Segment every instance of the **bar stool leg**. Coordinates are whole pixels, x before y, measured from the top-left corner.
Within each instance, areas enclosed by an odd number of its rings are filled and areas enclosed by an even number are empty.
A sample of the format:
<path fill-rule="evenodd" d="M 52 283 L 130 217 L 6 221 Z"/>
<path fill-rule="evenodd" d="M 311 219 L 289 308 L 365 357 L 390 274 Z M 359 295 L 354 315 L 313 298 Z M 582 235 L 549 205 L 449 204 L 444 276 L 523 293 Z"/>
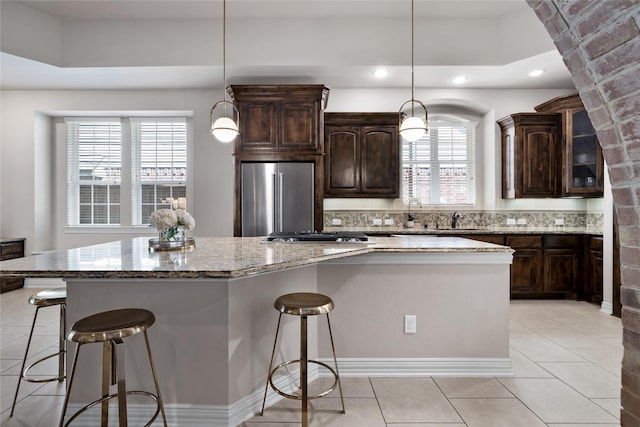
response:
<path fill-rule="evenodd" d="M 147 332 L 145 328 L 144 334 L 147 350 L 149 361 L 156 390 L 158 402 L 160 407 L 161 413 L 163 420 L 164 427 L 167 427 L 167 421 L 165 413 L 164 406 L 157 377 L 154 362 L 153 362 L 151 350 Z"/>
<path fill-rule="evenodd" d="M 62 382 L 63 378 L 65 374 L 65 369 L 66 337 L 65 338 L 66 330 L 66 304 L 62 303 L 60 306 L 60 318 L 59 341 L 59 348 L 60 354 L 58 358 L 58 372 L 59 382 Z"/>
<path fill-rule="evenodd" d="M 70 396 L 75 374 L 79 352 L 82 344 L 78 344 L 76 349 L 72 366 L 71 376 L 70 377 L 67 386 L 67 390 L 63 406 L 63 409 L 60 418 L 59 427 L 63 427 L 66 413 Z"/>
<path fill-rule="evenodd" d="M 282 315 L 282 313 L 280 313 L 278 320 L 274 342 L 273 348 L 272 352 L 265 386 L 265 390 L 263 399 L 262 408 L 260 414 L 262 417 L 264 414 L 264 412 L 267 394 L 270 379 L 271 375 L 271 371 L 273 367 L 273 363 L 276 349 L 277 342 L 280 326 Z"/>
<path fill-rule="evenodd" d="M 337 360 L 336 355 L 332 333 L 331 325 L 330 322 L 329 315 L 327 312 L 326 319 L 327 317 L 328 328 L 331 344 L 334 361 L 338 384 L 340 394 L 342 409 L 342 413 L 345 414 L 346 412 L 344 403 L 343 394 L 340 375 L 339 373 Z"/>
<path fill-rule="evenodd" d="M 124 346 L 118 345 L 123 343 L 121 339 L 113 340 L 113 349 L 116 350 L 112 353 L 113 365 L 115 365 L 115 379 L 117 383 L 119 426 L 122 427 L 127 427 L 128 425 L 126 394 L 125 365 Z"/>
<path fill-rule="evenodd" d="M 19 374 L 18 379 L 16 390 L 10 414 L 10 417 L 12 417 L 14 413 L 15 406 L 16 404 L 20 386 L 22 381 L 25 366 L 35 326 L 39 310 L 41 307 L 37 306 L 35 312 L 32 325 L 27 344 L 23 360 Z"/>
<path fill-rule="evenodd" d="M 112 352 L 112 343 L 108 341 L 103 342 L 102 373 L 101 398 L 105 398 L 109 396 L 109 387 L 112 381 L 113 372 L 112 367 L 113 363 Z M 101 403 L 101 427 L 108 427 L 108 415 L 109 409 L 107 399 Z"/>
<path fill-rule="evenodd" d="M 300 348 L 301 352 L 300 369 L 300 376 L 302 396 L 302 427 L 308 427 L 308 360 L 307 337 L 307 315 L 301 315 L 301 333 Z"/>

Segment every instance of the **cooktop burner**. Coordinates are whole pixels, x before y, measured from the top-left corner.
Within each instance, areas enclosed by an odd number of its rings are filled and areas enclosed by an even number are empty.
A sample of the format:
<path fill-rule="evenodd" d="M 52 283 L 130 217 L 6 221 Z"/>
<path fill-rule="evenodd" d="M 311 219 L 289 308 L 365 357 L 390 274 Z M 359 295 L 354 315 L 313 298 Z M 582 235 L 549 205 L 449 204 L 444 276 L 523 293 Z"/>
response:
<path fill-rule="evenodd" d="M 364 233 L 358 232 L 340 231 L 342 232 L 273 232 L 266 236 L 265 241 L 268 242 L 306 242 L 310 243 L 317 242 L 357 243 L 362 242 L 369 242 L 368 238 Z"/>

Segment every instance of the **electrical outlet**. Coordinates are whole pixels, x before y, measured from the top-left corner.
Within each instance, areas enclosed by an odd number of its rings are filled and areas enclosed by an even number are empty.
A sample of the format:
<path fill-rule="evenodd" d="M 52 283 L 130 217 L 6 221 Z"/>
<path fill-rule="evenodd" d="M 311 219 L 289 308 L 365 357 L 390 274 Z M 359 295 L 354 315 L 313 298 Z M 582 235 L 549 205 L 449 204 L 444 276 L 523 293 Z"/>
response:
<path fill-rule="evenodd" d="M 555 225 L 558 226 L 564 226 L 564 219 L 562 218 L 556 218 L 555 221 Z"/>
<path fill-rule="evenodd" d="M 374 226 L 379 225 L 377 226 L 382 225 L 382 219 L 378 218 L 374 218 L 376 219 L 373 219 L 373 224 Z"/>
<path fill-rule="evenodd" d="M 394 220 L 392 219 L 384 219 L 384 225 L 394 225 Z"/>
<path fill-rule="evenodd" d="M 332 225 L 333 225 L 337 226 L 342 225 L 342 220 L 338 218 L 334 218 L 333 220 L 332 218 Z"/>
<path fill-rule="evenodd" d="M 517 225 L 526 225 L 527 223 L 527 222 L 526 218 L 518 218 L 517 221 Z"/>
<path fill-rule="evenodd" d="M 415 334 L 417 329 L 417 322 L 416 315 L 405 315 L 404 318 L 404 332 L 408 334 Z"/>
<path fill-rule="evenodd" d="M 506 222 L 508 226 L 509 225 L 516 225 L 516 220 L 513 218 L 507 218 Z"/>

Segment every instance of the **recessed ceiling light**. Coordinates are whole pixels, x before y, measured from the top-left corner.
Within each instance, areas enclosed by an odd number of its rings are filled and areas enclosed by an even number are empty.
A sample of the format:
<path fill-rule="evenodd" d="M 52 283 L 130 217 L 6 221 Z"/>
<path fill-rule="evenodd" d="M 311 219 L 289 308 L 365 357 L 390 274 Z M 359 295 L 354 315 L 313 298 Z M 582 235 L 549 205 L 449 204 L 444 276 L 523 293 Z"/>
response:
<path fill-rule="evenodd" d="M 469 79 L 465 76 L 458 76 L 452 79 L 452 83 L 457 84 L 462 84 L 464 83 Z"/>
<path fill-rule="evenodd" d="M 546 71 L 543 69 L 537 69 L 530 72 L 529 71 L 529 76 L 533 77 L 537 77 L 543 74 Z"/>
<path fill-rule="evenodd" d="M 378 68 L 374 70 L 373 69 L 372 73 L 374 77 L 378 79 L 382 79 L 386 78 L 389 74 L 389 72 L 387 69 L 383 68 Z"/>

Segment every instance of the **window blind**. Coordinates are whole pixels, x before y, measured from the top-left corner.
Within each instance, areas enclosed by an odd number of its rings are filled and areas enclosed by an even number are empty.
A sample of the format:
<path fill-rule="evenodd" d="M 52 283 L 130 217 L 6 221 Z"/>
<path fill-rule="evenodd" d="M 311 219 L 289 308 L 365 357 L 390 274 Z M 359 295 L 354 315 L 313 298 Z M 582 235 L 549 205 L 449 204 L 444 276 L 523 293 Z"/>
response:
<path fill-rule="evenodd" d="M 72 225 L 115 225 L 120 224 L 120 196 L 122 157 L 121 124 L 119 119 L 67 119 L 67 224 Z"/>
<path fill-rule="evenodd" d="M 154 210 L 162 208 L 177 208 L 186 209 L 187 153 L 187 124 L 185 118 L 150 119 L 146 118 L 131 118 L 132 144 L 132 216 L 134 225 L 148 224 L 149 217 Z"/>
<path fill-rule="evenodd" d="M 460 122 L 449 120 L 437 119 L 429 122 L 429 130 L 423 138 L 415 142 L 403 141 L 402 146 L 402 169 L 403 199 L 406 204 L 410 199 L 417 198 L 422 204 L 441 205 L 450 205 L 471 204 L 475 203 L 475 132 L 478 122 Z"/>

